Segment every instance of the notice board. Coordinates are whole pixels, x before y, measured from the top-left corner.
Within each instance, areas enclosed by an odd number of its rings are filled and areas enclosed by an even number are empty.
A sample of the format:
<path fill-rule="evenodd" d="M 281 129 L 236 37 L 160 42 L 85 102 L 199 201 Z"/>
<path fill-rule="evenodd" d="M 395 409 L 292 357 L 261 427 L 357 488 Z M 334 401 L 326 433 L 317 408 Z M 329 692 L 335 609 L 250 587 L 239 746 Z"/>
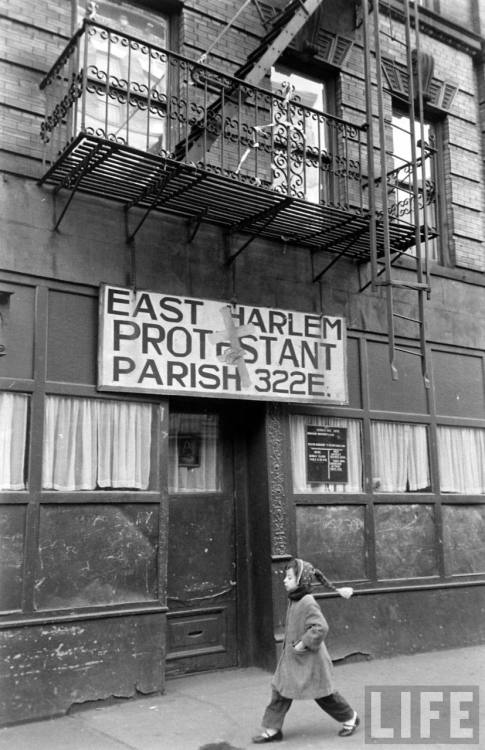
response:
<path fill-rule="evenodd" d="M 307 483 L 335 483 L 344 484 L 348 482 L 347 428 L 331 426 L 307 425 L 306 434 Z"/>

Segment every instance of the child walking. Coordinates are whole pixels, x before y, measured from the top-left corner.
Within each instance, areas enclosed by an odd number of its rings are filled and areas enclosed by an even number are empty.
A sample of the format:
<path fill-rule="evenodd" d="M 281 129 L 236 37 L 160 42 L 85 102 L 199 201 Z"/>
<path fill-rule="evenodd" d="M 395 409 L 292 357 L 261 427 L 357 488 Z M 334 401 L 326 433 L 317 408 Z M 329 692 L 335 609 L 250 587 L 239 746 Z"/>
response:
<path fill-rule="evenodd" d="M 289 600 L 285 629 L 283 651 L 272 681 L 272 696 L 263 716 L 261 732 L 252 741 L 257 744 L 283 740 L 282 727 L 285 716 L 294 699 L 314 699 L 319 706 L 342 725 L 338 734 L 343 737 L 351 736 L 360 724 L 360 719 L 344 698 L 334 688 L 332 664 L 324 640 L 329 628 L 318 604 L 310 592 L 313 578 L 335 590 L 346 599 L 354 593 L 350 587 L 336 588 L 321 572 L 308 562 L 297 558 L 287 564 L 284 582 Z"/>

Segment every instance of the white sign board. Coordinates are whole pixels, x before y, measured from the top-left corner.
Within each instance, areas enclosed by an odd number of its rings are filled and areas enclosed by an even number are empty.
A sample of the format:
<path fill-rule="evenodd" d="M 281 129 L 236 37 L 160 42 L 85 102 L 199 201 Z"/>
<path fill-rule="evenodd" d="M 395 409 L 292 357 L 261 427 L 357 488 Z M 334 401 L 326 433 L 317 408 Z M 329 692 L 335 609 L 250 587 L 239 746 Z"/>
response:
<path fill-rule="evenodd" d="M 344 319 L 312 313 L 292 312 L 269 308 L 232 305 L 223 302 L 102 285 L 100 296 L 100 324 L 98 381 L 99 389 L 160 394 L 171 394 L 294 402 L 343 404 L 347 402 L 346 351 L 346 331 Z"/>

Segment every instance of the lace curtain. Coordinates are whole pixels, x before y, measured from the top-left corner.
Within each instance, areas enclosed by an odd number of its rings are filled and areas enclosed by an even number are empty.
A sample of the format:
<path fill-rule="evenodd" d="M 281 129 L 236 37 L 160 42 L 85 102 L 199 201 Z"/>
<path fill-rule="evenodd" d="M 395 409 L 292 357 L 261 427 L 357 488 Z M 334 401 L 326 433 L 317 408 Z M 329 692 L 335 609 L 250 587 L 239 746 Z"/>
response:
<path fill-rule="evenodd" d="M 67 397 L 47 396 L 46 403 L 43 466 L 43 488 L 65 491 L 102 489 L 108 488 L 147 489 L 149 485 L 152 408 L 150 404 L 98 400 Z"/>
<path fill-rule="evenodd" d="M 219 441 L 218 436 L 219 432 L 217 415 L 191 414 L 181 414 L 175 413 L 170 416 L 170 427 L 169 486 L 170 492 L 207 492 L 220 490 L 220 452 L 218 447 Z M 185 464 L 181 454 L 184 444 L 190 445 L 193 455 L 191 461 L 192 465 Z"/>
<path fill-rule="evenodd" d="M 385 422 L 372 422 L 371 426 L 372 446 L 372 473 L 374 486 L 377 491 L 386 492 L 424 491 L 429 488 L 430 483 L 427 436 L 427 431 L 425 425 L 413 425 Z"/>
<path fill-rule="evenodd" d="M 13 491 L 25 489 L 25 467 L 28 409 L 29 396 L 22 394 L 0 393 L 0 490 L 9 490 Z"/>
<path fill-rule="evenodd" d="M 437 430 L 440 483 L 441 492 L 480 494 L 485 493 L 485 430 L 475 428 L 439 426 Z"/>
<path fill-rule="evenodd" d="M 357 420 L 318 416 L 290 415 L 290 433 L 293 479 L 294 493 L 353 493 L 362 491 L 361 423 Z M 321 484 L 308 484 L 306 476 L 306 425 L 317 425 L 343 427 L 347 429 L 348 483 L 344 484 L 327 483 Z"/>

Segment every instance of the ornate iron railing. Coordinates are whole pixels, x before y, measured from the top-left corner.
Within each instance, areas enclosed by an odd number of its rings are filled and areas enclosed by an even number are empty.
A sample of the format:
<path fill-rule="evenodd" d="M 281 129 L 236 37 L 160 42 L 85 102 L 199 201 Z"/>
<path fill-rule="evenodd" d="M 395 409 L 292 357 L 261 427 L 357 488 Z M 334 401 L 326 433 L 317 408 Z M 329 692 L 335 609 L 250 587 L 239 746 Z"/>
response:
<path fill-rule="evenodd" d="M 45 166 L 54 164 L 79 134 L 94 136 L 146 153 L 198 166 L 203 169 L 289 196 L 359 212 L 365 209 L 362 164 L 366 156 L 366 133 L 365 128 L 307 107 L 289 90 L 276 92 L 252 86 L 212 68 L 108 27 L 86 20 L 40 85 L 46 92 L 46 115 L 40 132 L 45 146 Z"/>

